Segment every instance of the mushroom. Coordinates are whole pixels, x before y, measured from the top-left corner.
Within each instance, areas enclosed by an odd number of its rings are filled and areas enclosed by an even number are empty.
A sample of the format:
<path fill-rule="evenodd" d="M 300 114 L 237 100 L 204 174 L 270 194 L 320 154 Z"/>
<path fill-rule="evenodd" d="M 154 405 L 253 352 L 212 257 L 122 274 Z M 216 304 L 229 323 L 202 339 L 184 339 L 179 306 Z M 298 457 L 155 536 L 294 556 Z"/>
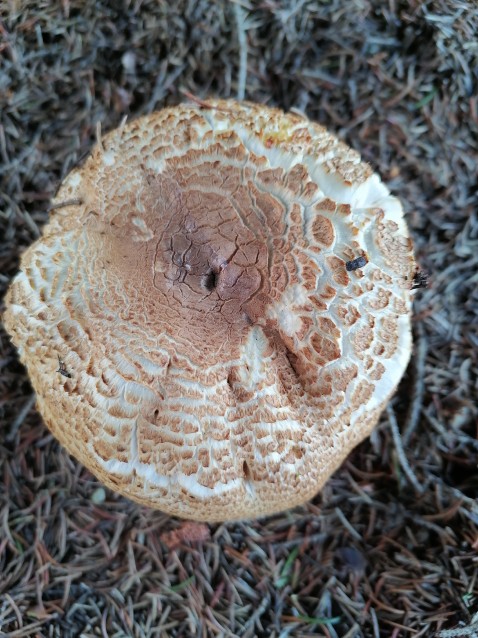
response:
<path fill-rule="evenodd" d="M 411 353 L 411 294 L 416 266 L 401 205 L 357 154 L 322 127 L 298 115 L 256 104 L 212 99 L 201 104 L 184 104 L 142 117 L 102 137 L 86 161 L 65 178 L 53 202 L 53 212 L 41 238 L 26 251 L 7 296 L 6 326 L 30 375 L 44 421 L 60 443 L 107 486 L 140 503 L 181 517 L 212 522 L 263 516 L 300 504 L 312 498 L 353 448 L 370 433 L 403 374 Z"/>

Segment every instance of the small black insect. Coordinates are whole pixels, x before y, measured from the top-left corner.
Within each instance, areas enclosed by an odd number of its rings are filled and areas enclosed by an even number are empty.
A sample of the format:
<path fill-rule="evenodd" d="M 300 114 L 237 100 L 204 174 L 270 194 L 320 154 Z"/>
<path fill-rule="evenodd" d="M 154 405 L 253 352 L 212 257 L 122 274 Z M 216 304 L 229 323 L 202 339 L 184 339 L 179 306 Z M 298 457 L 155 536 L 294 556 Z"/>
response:
<path fill-rule="evenodd" d="M 364 256 L 361 256 L 357 258 L 346 262 L 346 270 L 350 272 L 358 269 L 363 267 L 368 263 L 368 259 Z"/>
<path fill-rule="evenodd" d="M 59 370 L 58 368 L 57 372 L 68 378 L 72 378 L 72 376 L 66 369 L 64 362 L 58 356 L 59 366 Z"/>
<path fill-rule="evenodd" d="M 413 278 L 413 283 L 411 288 L 412 290 L 420 288 L 424 288 L 428 287 L 428 273 L 419 270 L 415 274 Z"/>

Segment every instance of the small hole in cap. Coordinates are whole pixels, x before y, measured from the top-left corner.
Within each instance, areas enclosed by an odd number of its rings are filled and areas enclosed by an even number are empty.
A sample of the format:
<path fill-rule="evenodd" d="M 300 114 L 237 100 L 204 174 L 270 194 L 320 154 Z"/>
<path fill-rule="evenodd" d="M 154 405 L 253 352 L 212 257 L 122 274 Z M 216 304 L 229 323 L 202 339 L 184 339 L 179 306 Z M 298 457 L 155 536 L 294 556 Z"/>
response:
<path fill-rule="evenodd" d="M 251 470 L 246 460 L 243 463 L 243 474 L 245 479 L 250 479 L 251 477 Z"/>
<path fill-rule="evenodd" d="M 218 274 L 212 270 L 211 270 L 204 276 L 203 281 L 203 285 L 206 290 L 210 291 L 214 290 L 217 286 Z"/>

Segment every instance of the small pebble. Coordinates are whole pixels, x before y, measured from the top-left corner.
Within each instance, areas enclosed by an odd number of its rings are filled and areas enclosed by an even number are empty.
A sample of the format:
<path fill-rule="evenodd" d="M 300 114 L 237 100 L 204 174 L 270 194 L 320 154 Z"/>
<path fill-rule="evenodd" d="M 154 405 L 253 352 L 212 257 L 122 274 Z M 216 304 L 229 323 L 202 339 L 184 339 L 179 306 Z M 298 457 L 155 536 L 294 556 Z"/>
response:
<path fill-rule="evenodd" d="M 91 501 L 96 504 L 100 504 L 104 502 L 106 498 L 106 493 L 104 488 L 103 487 L 99 487 L 92 493 L 91 497 Z"/>

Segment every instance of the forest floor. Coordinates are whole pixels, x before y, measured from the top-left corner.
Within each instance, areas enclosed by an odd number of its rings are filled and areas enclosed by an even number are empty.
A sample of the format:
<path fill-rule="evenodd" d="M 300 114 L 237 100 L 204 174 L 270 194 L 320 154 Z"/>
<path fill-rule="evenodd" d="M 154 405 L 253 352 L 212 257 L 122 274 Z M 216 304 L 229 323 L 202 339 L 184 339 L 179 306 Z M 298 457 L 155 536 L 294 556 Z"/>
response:
<path fill-rule="evenodd" d="M 64 0 L 60 2 L 0 1 L 0 297 L 17 271 L 21 252 L 38 237 L 47 219 L 49 203 L 62 178 L 94 144 L 97 121 L 105 132 L 119 124 L 126 113 L 131 118 L 187 99 L 184 95 L 234 97 L 244 92 L 247 99 L 305 112 L 359 151 L 403 203 L 420 267 L 429 274 L 429 288 L 417 291 L 414 304 L 414 354 L 403 382 L 376 430 L 351 455 L 315 499 L 302 507 L 257 521 L 196 526 L 134 504 L 104 488 L 53 439 L 36 411 L 32 387 L 7 334 L 0 330 L 0 635 L 15 638 L 27 636 L 180 637 L 198 636 L 372 638 L 478 636 L 478 408 L 478 4 L 464 0 L 274 0 L 227 2 L 204 0 L 121 0 Z"/>

